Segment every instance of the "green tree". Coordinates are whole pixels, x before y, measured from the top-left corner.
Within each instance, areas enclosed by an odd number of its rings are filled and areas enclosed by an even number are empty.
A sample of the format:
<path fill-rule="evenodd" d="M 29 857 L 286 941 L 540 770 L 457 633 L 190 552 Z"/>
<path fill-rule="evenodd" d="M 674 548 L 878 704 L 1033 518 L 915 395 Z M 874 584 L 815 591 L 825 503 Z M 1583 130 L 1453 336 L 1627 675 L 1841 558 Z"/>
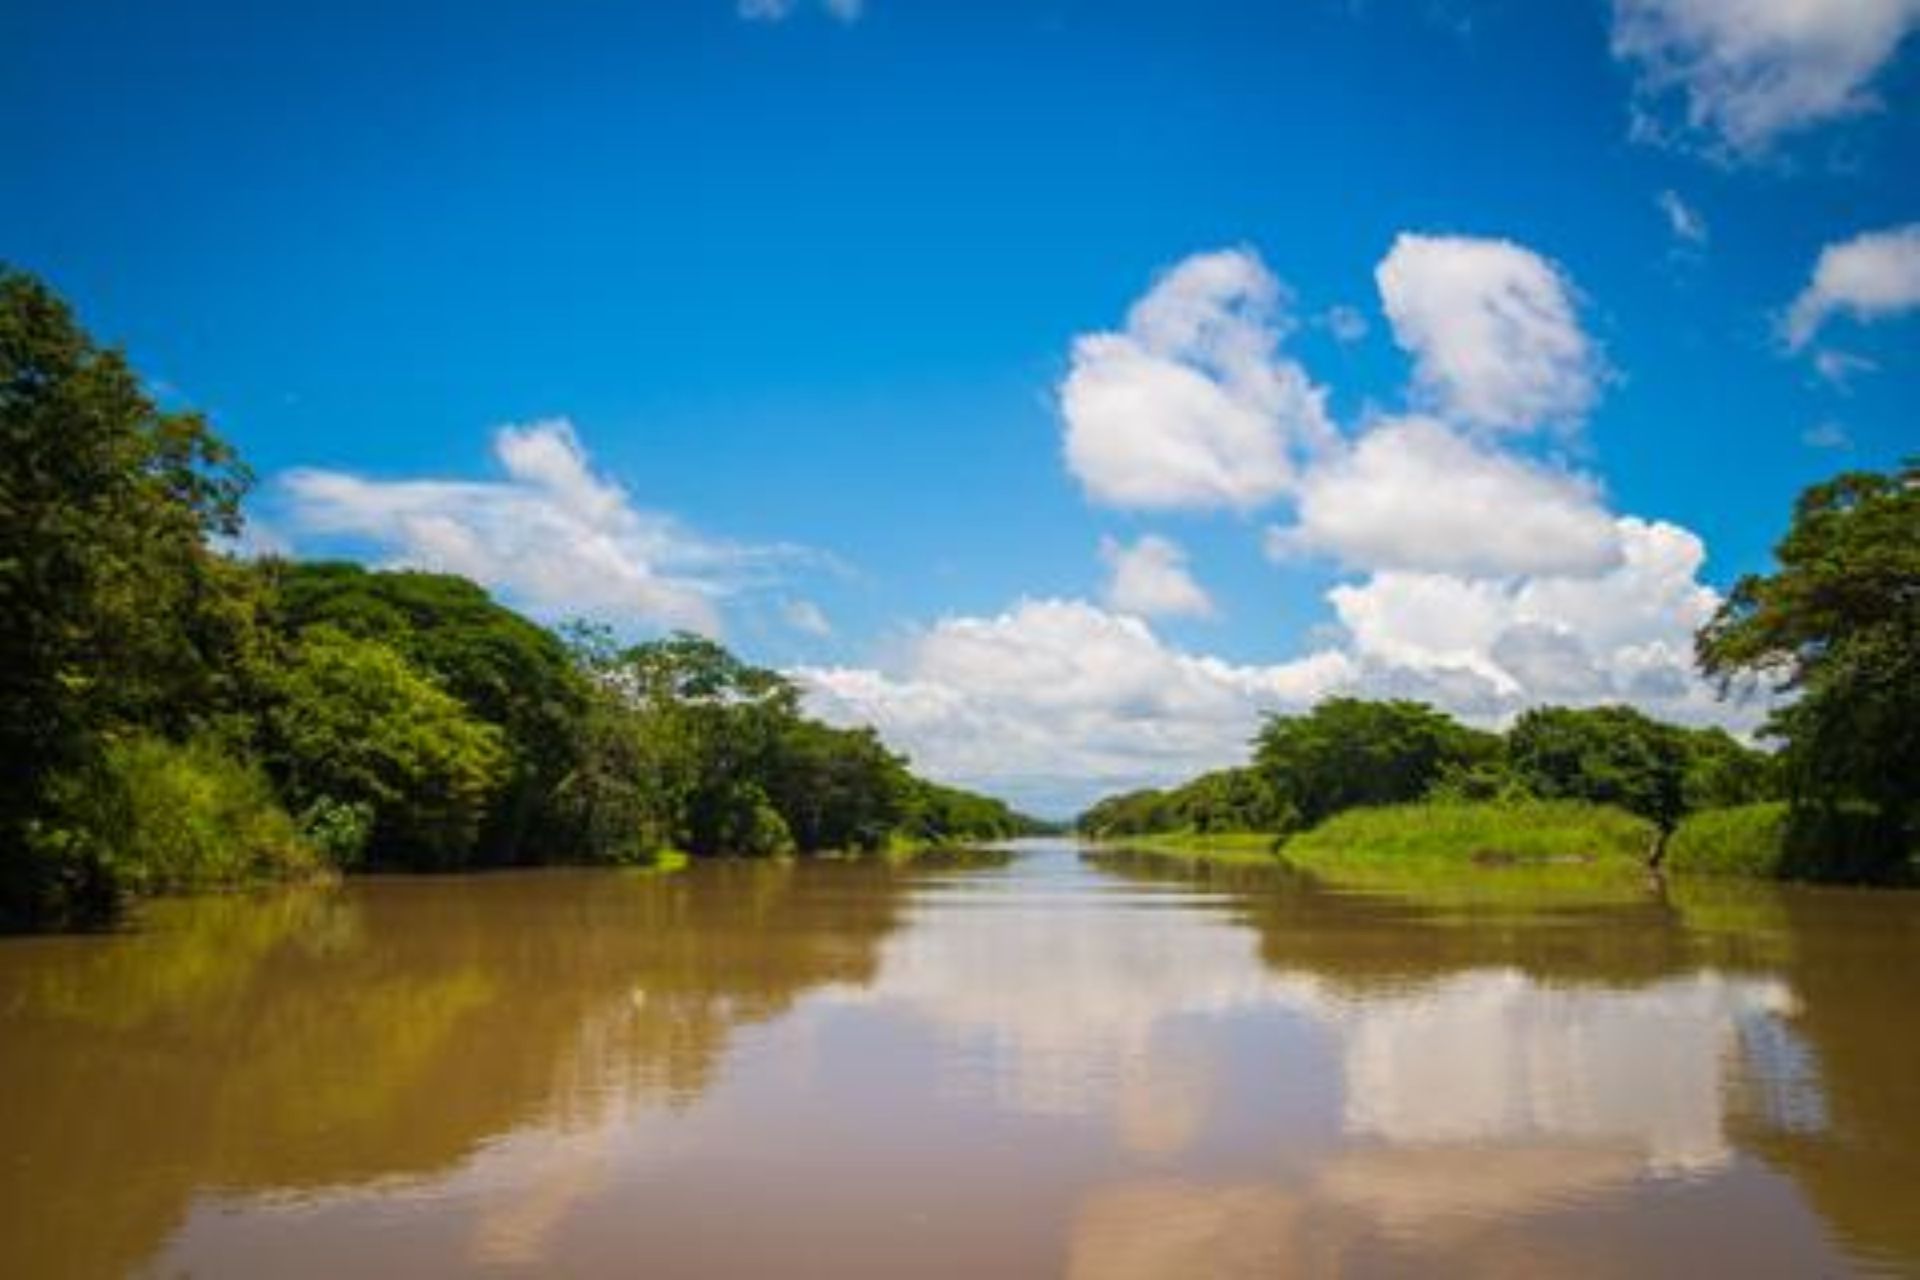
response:
<path fill-rule="evenodd" d="M 120 352 L 95 345 L 62 301 L 36 279 L 0 266 L 0 610 L 7 622 L 0 630 L 0 921 L 32 923 L 95 916 L 111 908 L 98 851 L 68 837 L 52 791 L 61 775 L 94 766 L 113 727 L 136 723 L 179 737 L 232 701 L 249 619 L 241 576 L 210 547 L 210 540 L 237 534 L 248 473 L 198 414 L 159 411 Z"/>
<path fill-rule="evenodd" d="M 871 728 L 839 729 L 811 720 L 797 719 L 783 728 L 774 753 L 766 794 L 780 812 L 800 852 L 837 851 L 873 851 L 883 848 L 905 813 L 909 779 L 903 761 L 885 748 Z"/>
<path fill-rule="evenodd" d="M 676 802 L 675 842 L 696 856 L 780 852 L 793 841 L 766 791 L 781 739 L 798 720 L 798 690 L 779 674 L 743 662 L 722 646 L 704 637 L 682 633 L 627 648 L 607 662 L 600 678 L 629 706 L 657 754 L 662 787 Z"/>
<path fill-rule="evenodd" d="M 345 562 L 266 565 L 273 586 L 274 616 L 280 630 L 294 636 L 319 625 L 386 644 L 460 700 L 470 714 L 500 730 L 508 752 L 508 775 L 478 838 L 477 854 L 485 862 L 520 862 L 549 859 L 557 854 L 543 845 L 562 816 L 555 810 L 563 780 L 573 778 L 576 801 L 584 773 L 599 767 L 579 759 L 581 750 L 613 747 L 604 718 L 588 726 L 589 685 L 560 637 L 492 600 L 480 586 L 454 575 L 409 571 L 371 571 Z"/>
<path fill-rule="evenodd" d="M 1616 805 L 1652 820 L 1664 836 L 1687 810 L 1685 788 L 1689 759 L 1683 732 L 1623 705 L 1591 708 L 1542 707 L 1523 712 L 1507 735 L 1507 758 L 1513 774 L 1528 791 L 1544 799 L 1573 799 Z"/>
<path fill-rule="evenodd" d="M 1001 800 L 962 789 L 938 784 L 908 774 L 898 829 L 910 839 L 927 844 L 1001 840 L 1023 835 L 1041 834 L 1047 825 L 1020 813 Z"/>
<path fill-rule="evenodd" d="M 280 775 L 286 794 L 302 809 L 325 803 L 362 804 L 372 815 L 370 854 L 375 861 L 423 869 L 455 868 L 469 863 L 488 806 L 505 779 L 508 763 L 500 730 L 469 715 L 461 704 L 389 646 L 317 626 L 304 634 L 294 658 L 278 676 L 275 701 L 267 717 L 268 764 Z"/>
<path fill-rule="evenodd" d="M 1234 768 L 1208 772 L 1174 790 L 1166 799 L 1166 815 L 1179 827 L 1201 833 L 1223 832 L 1282 831 L 1294 824 L 1294 812 L 1266 774 L 1254 768 Z"/>
<path fill-rule="evenodd" d="M 1465 727 L 1427 704 L 1406 700 L 1374 701 L 1334 697 L 1321 702 L 1305 715 L 1271 716 L 1256 739 L 1255 763 L 1279 800 L 1307 827 L 1349 807 L 1409 802 L 1423 797 L 1447 771 L 1498 755 L 1500 747 L 1496 736 Z"/>
<path fill-rule="evenodd" d="M 1739 807 L 1780 797 L 1778 762 L 1769 754 L 1741 743 L 1723 729 L 1679 730 L 1687 760 L 1683 784 L 1684 806 L 1688 812 L 1704 809 Z"/>
<path fill-rule="evenodd" d="M 1080 815 L 1075 827 L 1083 833 L 1098 840 L 1148 834 L 1176 829 L 1177 821 L 1169 794 L 1163 790 L 1147 788 L 1105 797 Z"/>
<path fill-rule="evenodd" d="M 1784 741 L 1783 769 L 1795 806 L 1835 812 L 1852 803 L 1872 811 L 1886 859 L 1898 862 L 1911 843 L 1920 799 L 1920 462 L 1910 461 L 1891 473 L 1849 472 L 1806 490 L 1797 501 L 1788 533 L 1775 549 L 1776 571 L 1742 577 L 1696 640 L 1697 655 L 1703 670 L 1727 691 L 1741 680 L 1771 683 L 1792 697 L 1769 718 L 1765 732 Z"/>

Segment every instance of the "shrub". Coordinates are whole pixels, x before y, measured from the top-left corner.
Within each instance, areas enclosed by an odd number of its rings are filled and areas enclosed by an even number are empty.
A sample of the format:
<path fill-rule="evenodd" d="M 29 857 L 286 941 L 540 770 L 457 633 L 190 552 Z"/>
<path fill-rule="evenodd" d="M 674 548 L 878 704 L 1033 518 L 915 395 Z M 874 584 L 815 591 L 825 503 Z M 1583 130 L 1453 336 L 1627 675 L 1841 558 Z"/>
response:
<path fill-rule="evenodd" d="M 470 859 L 489 803 L 498 793 L 508 762 L 500 730 L 469 715 L 460 702 L 385 644 L 358 639 L 328 627 L 317 627 L 304 634 L 297 653 L 277 677 L 277 701 L 266 718 L 269 755 L 292 801 L 308 809 L 325 798 L 367 808 L 372 820 L 367 850 L 374 859 L 424 869 L 459 867 Z"/>
<path fill-rule="evenodd" d="M 1732 807 L 1702 810 L 1682 820 L 1671 838 L 1663 866 L 1668 871 L 1684 874 L 1735 875 L 1772 878 L 1782 875 L 1789 821 L 1789 806 L 1780 802 L 1763 802 Z"/>
<path fill-rule="evenodd" d="M 1678 828 L 1669 847 L 1666 867 L 1675 872 L 1845 883 L 1886 882 L 1912 878 L 1910 851 L 1878 811 L 1866 805 L 1805 806 L 1794 808 L 1782 802 L 1767 802 L 1703 811 L 1689 817 Z"/>
<path fill-rule="evenodd" d="M 94 766 L 63 776 L 55 790 L 59 820 L 47 834 L 46 847 L 60 852 L 98 893 L 103 889 L 117 897 L 233 886 L 258 880 L 312 874 L 325 865 L 317 850 L 305 840 L 275 797 L 270 781 L 256 764 L 232 756 L 215 743 L 204 739 L 178 744 L 148 735 L 111 742 Z"/>
<path fill-rule="evenodd" d="M 300 830 L 304 837 L 336 867 L 343 869 L 357 867 L 363 860 L 372 833 L 374 817 L 372 807 L 364 802 L 347 802 L 323 795 L 314 800 L 300 816 Z"/>
<path fill-rule="evenodd" d="M 1911 836 L 1901 829 L 1898 820 L 1873 804 L 1849 803 L 1803 805 L 1793 809 L 1785 834 L 1781 873 L 1784 878 L 1839 883 L 1880 883 L 1912 880 L 1915 871 Z"/>

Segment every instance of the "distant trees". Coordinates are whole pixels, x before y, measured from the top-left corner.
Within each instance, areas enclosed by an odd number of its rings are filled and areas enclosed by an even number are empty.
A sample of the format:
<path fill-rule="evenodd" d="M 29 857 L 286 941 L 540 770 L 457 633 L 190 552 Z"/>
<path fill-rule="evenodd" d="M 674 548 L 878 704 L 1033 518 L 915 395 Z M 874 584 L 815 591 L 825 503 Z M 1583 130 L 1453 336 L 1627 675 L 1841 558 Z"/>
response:
<path fill-rule="evenodd" d="M 1259 770 L 1244 767 L 1212 771 L 1170 790 L 1143 789 L 1108 797 L 1088 809 L 1077 821 L 1078 829 L 1097 838 L 1116 838 L 1177 830 L 1205 833 L 1286 830 L 1296 825 L 1297 815 L 1283 794 Z"/>
<path fill-rule="evenodd" d="M 1420 801 L 1570 799 L 1615 806 L 1648 818 L 1664 833 L 1694 809 L 1761 801 L 1777 793 L 1772 760 L 1719 730 L 1694 730 L 1659 722 L 1627 706 L 1537 708 L 1522 714 L 1504 735 L 1469 728 L 1425 703 L 1332 698 L 1303 714 L 1270 717 L 1256 739 L 1253 766 L 1212 772 L 1170 790 L 1140 790 L 1103 799 L 1080 816 L 1078 829 L 1099 838 L 1118 838 L 1164 832 L 1264 831 L 1279 834 L 1312 827 L 1345 810 Z"/>
<path fill-rule="evenodd" d="M 1046 833 L 1058 829 L 1019 812 L 1002 800 L 909 775 L 900 824 L 900 835 L 913 842 L 939 843 L 960 839 L 995 840 Z"/>
<path fill-rule="evenodd" d="M 1864 836 L 1885 861 L 1906 858 L 1920 817 L 1920 462 L 1910 461 L 1891 473 L 1850 472 L 1805 490 L 1796 504 L 1787 534 L 1776 548 L 1776 572 L 1742 578 L 1698 638 L 1697 655 L 1704 671 L 1727 687 L 1742 679 L 1773 682 L 1794 696 L 1772 715 L 1764 731 L 1783 742 L 1782 766 L 1800 824 L 1818 824 L 1823 842 L 1845 842 L 1835 820 L 1851 808 L 1874 830 Z"/>
<path fill-rule="evenodd" d="M 1464 769 L 1499 755 L 1500 743 L 1496 736 L 1463 726 L 1429 705 L 1412 701 L 1368 701 L 1355 698 L 1326 699 L 1304 715 L 1270 717 L 1256 740 L 1254 762 L 1279 800 L 1304 825 L 1312 826 L 1334 813 L 1357 806 L 1397 803 L 1421 798 L 1450 770 Z"/>

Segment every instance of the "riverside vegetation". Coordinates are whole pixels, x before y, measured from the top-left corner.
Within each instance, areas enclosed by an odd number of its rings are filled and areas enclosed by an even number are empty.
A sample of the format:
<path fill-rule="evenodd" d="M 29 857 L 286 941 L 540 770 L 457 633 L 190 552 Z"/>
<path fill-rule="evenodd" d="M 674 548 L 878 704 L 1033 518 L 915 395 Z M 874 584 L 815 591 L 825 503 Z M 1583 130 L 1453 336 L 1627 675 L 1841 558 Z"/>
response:
<path fill-rule="evenodd" d="M 1666 871 L 1853 882 L 1908 882 L 1914 878 L 1920 772 L 1920 463 L 1909 462 L 1892 474 L 1853 472 L 1808 489 L 1798 501 L 1773 574 L 1744 577 L 1696 638 L 1696 660 L 1725 696 L 1734 686 L 1773 688 L 1781 698 L 1761 730 L 1776 750 L 1760 752 L 1719 730 L 1666 725 L 1626 706 L 1536 708 L 1522 713 L 1503 735 L 1471 728 L 1420 702 L 1332 698 L 1303 715 L 1271 716 L 1257 737 L 1250 765 L 1208 773 L 1174 789 L 1137 791 L 1104 799 L 1079 816 L 1077 828 L 1092 839 L 1189 856 L 1245 860 L 1279 856 L 1304 868 L 1350 876 L 1569 862 L 1624 868 L 1650 863 Z"/>
<path fill-rule="evenodd" d="M 200 414 L 160 409 L 119 351 L 98 346 L 43 283 L 0 266 L 0 822 L 0 928 L 80 927 L 112 920 L 131 897 L 367 869 L 452 870 L 549 862 L 653 866 L 688 857 L 896 851 L 1030 833 L 1041 826 L 997 801 L 920 779 L 868 729 L 836 728 L 804 716 L 794 684 L 692 634 L 629 645 L 587 624 L 549 631 L 456 576 L 234 555 L 250 474 Z M 1251 766 L 1210 774 L 1175 790 L 1114 797 L 1082 815 L 1079 829 L 1096 839 L 1154 840 L 1260 857 L 1281 841 L 1299 862 L 1662 858 L 1670 869 L 1843 879 L 1898 879 L 1910 874 L 1920 753 L 1920 467 L 1848 474 L 1803 494 L 1774 574 L 1743 579 L 1698 640 L 1702 669 L 1725 685 L 1766 681 L 1786 694 L 1765 729 L 1780 749 L 1762 754 L 1720 732 L 1663 726 L 1628 708 L 1536 708 L 1500 735 L 1469 728 L 1420 703 L 1340 699 L 1267 722 Z"/>
<path fill-rule="evenodd" d="M 120 353 L 94 344 L 59 298 L 33 277 L 0 268 L 0 782 L 0 928 L 71 927 L 109 922 L 132 896 L 370 868 L 444 870 L 554 862 L 645 866 L 688 856 L 885 852 L 1023 834 L 1036 826 L 1001 802 L 919 779 L 867 729 L 839 729 L 804 716 L 794 684 L 692 634 L 629 645 L 590 625 L 554 632 L 492 601 L 480 587 L 455 576 L 234 556 L 249 472 L 200 414 L 161 410 Z"/>

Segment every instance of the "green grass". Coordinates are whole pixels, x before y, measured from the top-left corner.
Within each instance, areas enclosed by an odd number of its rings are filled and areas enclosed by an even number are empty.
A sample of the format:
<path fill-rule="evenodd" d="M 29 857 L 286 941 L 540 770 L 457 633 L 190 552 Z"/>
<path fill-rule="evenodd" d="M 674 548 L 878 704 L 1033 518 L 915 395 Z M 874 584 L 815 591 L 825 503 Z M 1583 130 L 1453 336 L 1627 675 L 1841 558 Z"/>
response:
<path fill-rule="evenodd" d="M 1689 815 L 1677 827 L 1669 843 L 1663 869 L 1671 873 L 1768 878 L 1780 878 L 1786 856 L 1789 810 L 1782 802 L 1765 802 L 1737 807 L 1705 810 Z"/>
<path fill-rule="evenodd" d="M 1651 824 L 1615 808 L 1571 802 L 1433 803 L 1350 810 L 1279 843 L 1268 833 L 1165 833 L 1100 842 L 1103 850 L 1206 865 L 1289 867 L 1339 889 L 1388 894 L 1442 907 L 1480 907 L 1510 903 L 1528 906 L 1606 904 L 1643 899 L 1646 893 L 1645 859 L 1654 833 Z"/>
<path fill-rule="evenodd" d="M 903 864 L 930 859 L 952 859 L 987 853 L 999 854 L 992 847 L 1004 842 L 990 838 L 946 837 L 927 839 L 911 836 L 899 831 L 891 833 L 885 846 L 873 853 L 849 855 L 860 857 L 877 857 L 891 863 Z"/>
<path fill-rule="evenodd" d="M 1665 869 L 1675 874 L 1840 883 L 1910 885 L 1920 878 L 1920 849 L 1906 847 L 1874 810 L 1863 805 L 1843 803 L 1832 808 L 1808 807 L 1795 811 L 1784 803 L 1769 802 L 1696 813 L 1682 821 L 1671 840 Z"/>
<path fill-rule="evenodd" d="M 1506 803 L 1430 803 L 1349 810 L 1287 840 L 1280 851 L 1283 859 L 1309 870 L 1372 865 L 1410 866 L 1421 865 L 1473 869 L 1566 865 L 1643 866 L 1655 831 L 1649 822 L 1616 808 L 1571 801 L 1526 801 Z"/>
<path fill-rule="evenodd" d="M 1106 838 L 1097 842 L 1100 848 L 1116 852 L 1149 854 L 1162 857 L 1225 863 L 1271 865 L 1277 861 L 1275 847 L 1279 838 L 1272 833 L 1252 832 L 1207 832 L 1178 831 L 1136 836 Z"/>
<path fill-rule="evenodd" d="M 1646 859 L 1655 830 L 1651 823 L 1616 808 L 1569 801 L 1527 801 L 1500 803 L 1432 803 L 1350 810 L 1288 840 L 1280 851 L 1284 861 L 1342 889 L 1391 894 L 1438 907 L 1479 909 L 1506 906 L 1598 906 L 1639 900 L 1646 895 Z"/>

